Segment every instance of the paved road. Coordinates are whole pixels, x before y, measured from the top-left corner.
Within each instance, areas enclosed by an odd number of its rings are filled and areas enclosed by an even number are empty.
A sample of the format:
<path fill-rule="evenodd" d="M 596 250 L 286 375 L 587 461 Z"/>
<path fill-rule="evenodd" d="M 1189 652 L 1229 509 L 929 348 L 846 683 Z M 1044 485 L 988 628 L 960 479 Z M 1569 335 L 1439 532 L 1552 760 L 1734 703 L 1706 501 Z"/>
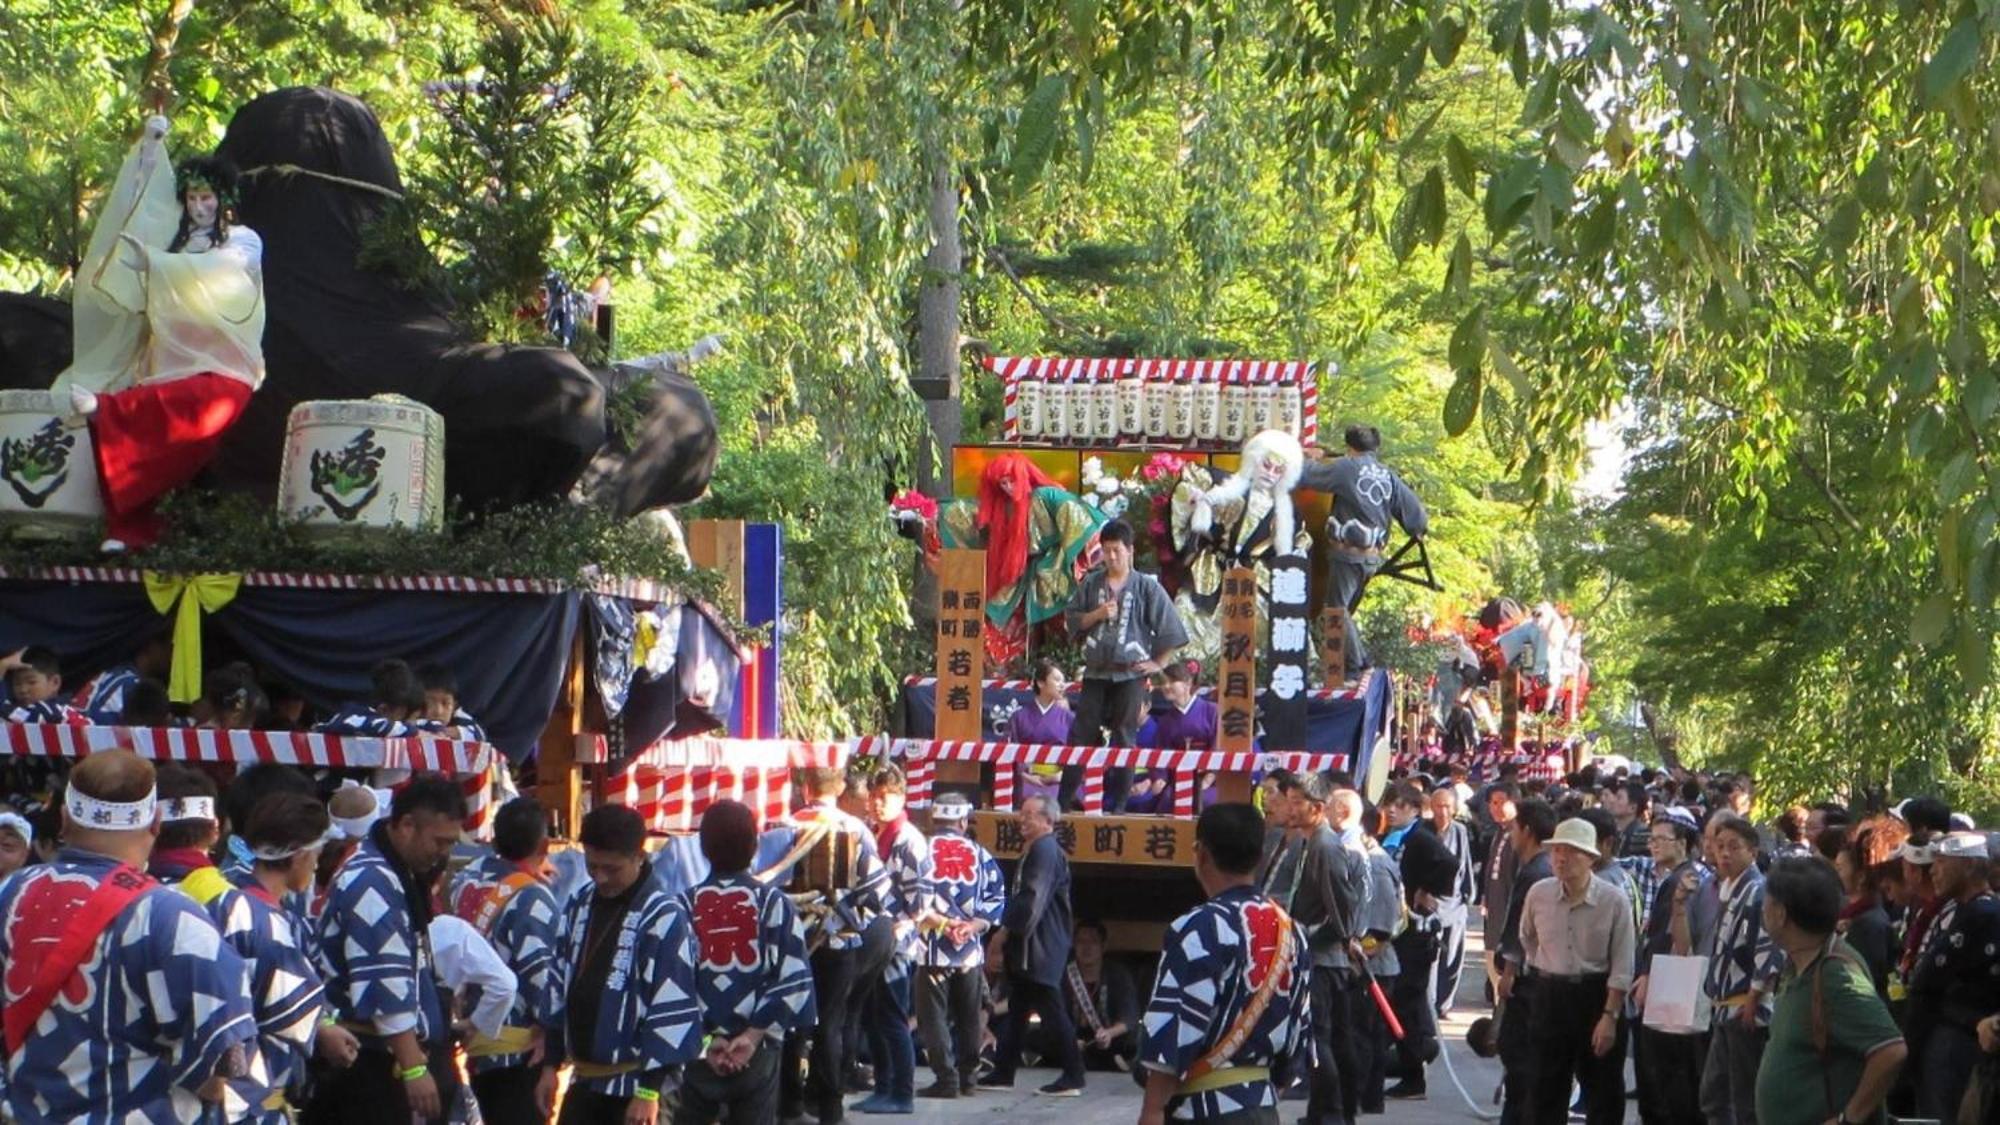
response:
<path fill-rule="evenodd" d="M 1014 1093 L 981 1092 L 973 1098 L 947 1102 L 921 1099 L 913 1118 L 878 1118 L 849 1114 L 850 1125 L 872 1122 L 983 1121 L 1075 1125 L 1130 1122 L 1136 1119 L 1141 1099 L 1136 1086 L 1127 1075 L 1092 1073 L 1082 1098 L 1045 1098 L 1032 1091 L 1056 1078 L 1055 1070 L 1022 1070 Z M 1491 1012 L 1483 1000 L 1483 975 L 1478 971 L 1480 935 L 1474 927 L 1467 955 L 1468 971 L 1461 982 L 1460 1005 L 1441 1030 L 1451 1066 L 1482 1110 L 1498 1113 L 1491 1099 L 1501 1077 L 1497 1060 L 1480 1059 L 1465 1045 L 1464 1034 L 1471 1020 Z M 1473 1111 L 1455 1089 L 1442 1060 L 1429 1068 L 1429 1099 L 1422 1101 L 1390 1101 L 1385 1116 L 1363 1120 L 1398 1125 L 1439 1125 L 1475 1121 Z M 1304 1102 L 1284 1102 L 1281 1116 L 1287 1125 L 1303 1117 Z M 930 1074 L 920 1067 L 919 1082 L 927 1082 Z"/>

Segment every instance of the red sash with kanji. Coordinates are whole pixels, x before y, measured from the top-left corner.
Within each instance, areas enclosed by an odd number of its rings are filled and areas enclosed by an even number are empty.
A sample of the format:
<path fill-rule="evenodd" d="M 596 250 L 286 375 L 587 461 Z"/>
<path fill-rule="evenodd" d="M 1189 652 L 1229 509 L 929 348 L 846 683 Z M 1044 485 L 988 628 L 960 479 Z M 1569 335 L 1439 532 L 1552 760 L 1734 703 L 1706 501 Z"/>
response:
<path fill-rule="evenodd" d="M 77 904 L 44 900 L 64 896 L 63 879 L 57 875 L 29 890 L 34 900 L 23 899 L 16 907 L 16 925 L 9 935 L 13 964 L 9 966 L 7 993 L 12 993 L 18 977 L 33 976 L 18 1000 L 10 1001 L 0 1015 L 7 1054 L 17 1053 L 37 1022 L 69 984 L 117 916 L 140 895 L 157 885 L 148 875 L 130 865 L 120 864 Z M 33 931 L 53 925 L 62 927 L 50 948 L 49 939 Z M 36 956 L 35 944 L 49 948 Z"/>

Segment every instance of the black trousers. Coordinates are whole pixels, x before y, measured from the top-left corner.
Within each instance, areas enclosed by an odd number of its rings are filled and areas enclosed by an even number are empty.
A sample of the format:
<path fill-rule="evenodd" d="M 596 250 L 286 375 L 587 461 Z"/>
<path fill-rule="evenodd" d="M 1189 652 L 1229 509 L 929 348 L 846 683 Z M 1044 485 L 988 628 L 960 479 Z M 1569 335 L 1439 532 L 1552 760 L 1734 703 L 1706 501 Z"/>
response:
<path fill-rule="evenodd" d="M 1364 1114 L 1379 1114 L 1383 1112 L 1387 1076 L 1397 1049 L 1390 1036 L 1387 1024 L 1379 1007 L 1364 983 L 1361 998 L 1361 1007 L 1364 1019 L 1360 1046 L 1364 1078 L 1359 1100 Z M 1392 997 L 1401 977 L 1397 975 L 1374 978 L 1386 997 Z"/>
<path fill-rule="evenodd" d="M 1468 918 L 1461 915 L 1456 924 L 1447 924 L 1442 928 L 1435 981 L 1435 1010 L 1439 1013 L 1447 1013 L 1453 1009 L 1463 970 Z"/>
<path fill-rule="evenodd" d="M 1063 1082 L 1080 1085 L 1084 1082 L 1085 1072 L 1073 1024 L 1059 988 L 1039 983 L 1023 976 L 1010 974 L 1008 980 L 1008 1007 L 999 1032 L 992 1081 L 1001 1084 L 1013 1083 L 1018 1069 L 1029 1013 L 1035 1012 L 1058 1050 Z"/>
<path fill-rule="evenodd" d="M 921 967 L 913 970 L 916 974 L 916 1015 L 928 1065 L 941 1085 L 971 1088 L 975 1081 L 983 1027 L 982 1014 L 983 973 L 979 967 L 959 969 Z"/>
<path fill-rule="evenodd" d="M 631 1099 L 627 1096 L 614 1096 L 572 1087 L 564 1095 L 557 1125 L 622 1125 Z"/>
<path fill-rule="evenodd" d="M 1537 1003 L 1537 981 L 1519 978 L 1502 1010 L 1497 1040 L 1497 1049 L 1503 1072 L 1503 1097 L 1500 1125 L 1521 1125 L 1528 1120 L 1528 1108 L 1537 1071 L 1538 1058 L 1532 1031 L 1533 1014 Z"/>
<path fill-rule="evenodd" d="M 1143 708 L 1151 693 L 1145 678 L 1114 681 L 1086 676 L 1081 682 L 1077 710 L 1070 741 L 1077 746 L 1095 746 L 1107 744 L 1116 747 L 1133 747 L 1142 719 Z M 1134 773 L 1130 768 L 1107 769 L 1105 779 L 1105 812 L 1119 812 L 1124 809 Z M 1066 805 L 1071 794 L 1064 792 L 1062 799 Z"/>
<path fill-rule="evenodd" d="M 486 1125 L 547 1125 L 547 1118 L 540 1112 L 535 1099 L 536 1087 L 542 1073 L 542 1067 L 522 1065 L 473 1073 L 471 1085 Z"/>
<path fill-rule="evenodd" d="M 1641 1121 L 1648 1125 L 1702 1125 L 1705 1119 L 1700 1107 L 1699 1092 L 1708 1047 L 1707 1034 L 1672 1034 L 1641 1026 L 1638 1031 L 1638 1041 L 1643 1048 L 1635 1053 L 1635 1073 L 1639 1093 L 1638 1104 Z"/>
<path fill-rule="evenodd" d="M 393 1055 L 385 1049 L 364 1048 L 350 1068 L 318 1070 L 317 1090 L 301 1114 L 301 1125 L 376 1125 L 387 1120 L 406 1123 L 414 1117 L 408 1105 L 406 1084 L 399 1078 Z M 448 1110 L 459 1090 L 449 1045 L 426 1047 L 429 1072 L 438 1087 L 441 1106 Z"/>
<path fill-rule="evenodd" d="M 1361 1090 L 1364 1078 L 1363 1060 L 1358 1039 L 1367 1017 L 1360 1004 L 1373 1004 L 1358 973 L 1351 970 L 1314 965 L 1311 970 L 1310 986 L 1314 1056 L 1310 1076 L 1306 1125 L 1352 1125 L 1359 1113 Z"/>
<path fill-rule="evenodd" d="M 1404 1038 L 1396 1043 L 1393 1073 L 1421 1084 L 1425 1067 L 1436 1055 L 1438 1047 L 1434 1001 L 1434 970 L 1439 949 L 1439 932 L 1418 929 L 1413 925 L 1394 941 L 1401 970 L 1392 989 L 1387 989 L 1391 1004 L 1404 1031 Z"/>
<path fill-rule="evenodd" d="M 783 1068 L 780 1078 L 781 1114 L 789 1117 L 804 1113 L 809 1096 L 815 1116 L 828 1125 L 841 1119 L 844 1112 L 843 1077 L 850 1048 L 846 1035 L 850 1005 L 855 987 L 858 951 L 821 948 L 810 956 L 819 1021 L 816 1028 L 786 1035 Z M 810 1082 L 802 1074 L 810 1045 Z"/>
<path fill-rule="evenodd" d="M 1589 1125 L 1619 1125 L 1624 1114 L 1623 1043 L 1618 1041 L 1604 1057 L 1592 1051 L 1592 1035 L 1604 1012 L 1607 996 L 1606 979 L 1600 976 L 1577 981 L 1541 978 L 1535 982 L 1535 997 L 1528 1025 L 1536 1059 L 1524 1125 L 1567 1125 L 1572 1079 L 1582 1087 L 1584 1109 Z"/>
<path fill-rule="evenodd" d="M 686 1066 L 680 1092 L 680 1103 L 673 1115 L 673 1125 L 712 1125 L 726 1115 L 730 1125 L 774 1125 L 777 1119 L 778 1088 L 775 1079 L 782 1052 L 778 1045 L 763 1039 L 745 1069 L 734 1074 L 720 1075 L 711 1069 L 704 1058 Z"/>

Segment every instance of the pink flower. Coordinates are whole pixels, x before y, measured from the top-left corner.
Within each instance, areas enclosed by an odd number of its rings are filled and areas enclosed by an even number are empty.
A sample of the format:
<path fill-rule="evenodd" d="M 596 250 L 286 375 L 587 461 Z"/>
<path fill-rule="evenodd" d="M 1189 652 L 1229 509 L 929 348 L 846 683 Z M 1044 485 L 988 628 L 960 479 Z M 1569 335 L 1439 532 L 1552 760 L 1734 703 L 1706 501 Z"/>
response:
<path fill-rule="evenodd" d="M 1164 538 L 1167 534 L 1169 529 L 1167 523 L 1161 520 L 1155 519 L 1149 523 L 1148 532 L 1157 539 Z"/>
<path fill-rule="evenodd" d="M 1155 454 L 1141 469 L 1141 474 L 1147 481 L 1157 481 L 1179 474 L 1185 460 L 1176 454 L 1163 452 Z"/>

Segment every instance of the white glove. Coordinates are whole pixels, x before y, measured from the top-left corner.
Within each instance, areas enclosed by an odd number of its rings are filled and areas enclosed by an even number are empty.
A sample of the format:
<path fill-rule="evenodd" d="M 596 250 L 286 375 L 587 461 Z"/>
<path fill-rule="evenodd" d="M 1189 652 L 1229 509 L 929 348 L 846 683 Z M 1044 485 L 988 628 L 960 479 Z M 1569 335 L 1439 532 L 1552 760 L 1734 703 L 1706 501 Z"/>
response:
<path fill-rule="evenodd" d="M 147 118 L 144 127 L 144 134 L 146 138 L 155 141 L 160 141 L 164 139 L 169 131 L 171 125 L 166 117 L 158 115 L 152 115 Z"/>

